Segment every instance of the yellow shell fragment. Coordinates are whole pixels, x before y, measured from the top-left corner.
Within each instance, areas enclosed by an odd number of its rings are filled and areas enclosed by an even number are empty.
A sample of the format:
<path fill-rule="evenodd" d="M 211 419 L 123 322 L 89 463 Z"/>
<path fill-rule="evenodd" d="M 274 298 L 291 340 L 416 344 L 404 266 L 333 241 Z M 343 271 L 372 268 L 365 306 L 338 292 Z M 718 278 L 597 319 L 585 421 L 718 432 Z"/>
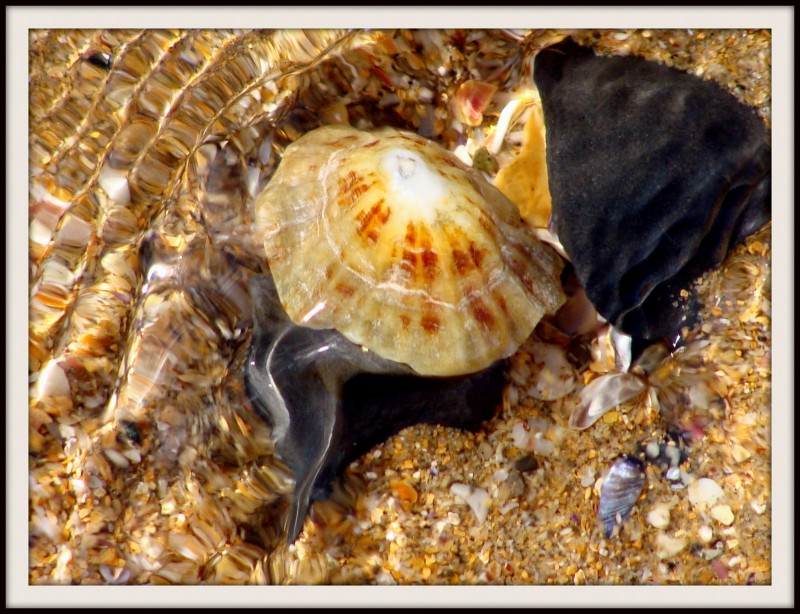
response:
<path fill-rule="evenodd" d="M 388 359 L 407 364 L 423 375 L 451 375 L 475 372 L 512 353 L 527 338 L 543 314 L 556 310 L 565 299 L 558 280 L 562 264 L 554 252 L 535 238 L 523 224 L 514 205 L 477 172 L 466 167 L 449 151 L 415 134 L 388 128 L 369 133 L 344 126 L 328 126 L 308 133 L 286 149 L 276 173 L 256 201 L 256 220 L 263 235 L 266 253 L 283 306 L 295 323 L 316 328 L 335 328 L 349 339 Z"/>
<path fill-rule="evenodd" d="M 531 107 L 530 115 L 525 125 L 522 146 L 518 156 L 497 173 L 494 184 L 519 208 L 522 218 L 533 227 L 547 227 L 550 218 L 551 206 L 546 163 L 545 136 L 545 128 L 540 98 L 536 97 Z"/>

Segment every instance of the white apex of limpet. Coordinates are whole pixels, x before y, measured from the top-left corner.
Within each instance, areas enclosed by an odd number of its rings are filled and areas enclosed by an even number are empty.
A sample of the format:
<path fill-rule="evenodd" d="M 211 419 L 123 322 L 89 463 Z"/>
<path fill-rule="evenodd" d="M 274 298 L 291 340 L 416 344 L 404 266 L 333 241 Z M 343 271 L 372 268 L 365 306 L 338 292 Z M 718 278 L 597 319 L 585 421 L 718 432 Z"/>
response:
<path fill-rule="evenodd" d="M 393 194 L 407 204 L 409 217 L 419 219 L 431 224 L 435 222 L 437 212 L 447 207 L 448 188 L 446 180 L 439 174 L 429 168 L 425 161 L 420 155 L 413 151 L 398 147 L 385 153 L 381 161 L 380 167 L 388 176 L 387 191 Z"/>
<path fill-rule="evenodd" d="M 282 305 L 295 324 L 317 328 L 334 328 L 349 339 L 387 359 L 407 364 L 422 375 L 446 376 L 474 373 L 515 352 L 545 313 L 552 313 L 565 301 L 559 278 L 562 262 L 554 251 L 537 239 L 520 218 L 517 207 L 478 172 L 463 164 L 452 152 L 414 133 L 388 128 L 369 132 L 338 124 L 311 131 L 286 148 L 278 168 L 255 202 L 256 219 Z"/>

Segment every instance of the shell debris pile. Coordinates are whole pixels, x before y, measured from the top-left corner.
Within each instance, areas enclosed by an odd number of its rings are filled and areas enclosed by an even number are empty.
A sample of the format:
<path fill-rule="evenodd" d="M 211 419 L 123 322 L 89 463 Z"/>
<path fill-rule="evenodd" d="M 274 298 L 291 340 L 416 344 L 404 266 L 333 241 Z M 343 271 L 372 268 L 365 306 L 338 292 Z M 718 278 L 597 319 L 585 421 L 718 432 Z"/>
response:
<path fill-rule="evenodd" d="M 650 379 L 648 391 L 607 413 L 585 432 L 569 429 L 567 421 L 580 389 L 597 375 L 584 365 L 575 382 L 544 401 L 533 379 L 540 352 L 528 343 L 512 356 L 502 412 L 475 434 L 422 425 L 406 429 L 352 464 L 330 500 L 315 504 L 296 545 L 283 545 L 273 523 L 291 479 L 274 455 L 268 429 L 245 399 L 241 378 L 250 328 L 249 276 L 266 271 L 254 230 L 254 197 L 268 181 L 286 147 L 320 124 L 345 124 L 361 129 L 392 125 L 431 138 L 492 176 L 518 155 L 530 111 L 531 71 L 535 50 L 568 34 L 600 53 L 637 54 L 715 80 L 770 121 L 770 31 L 354 31 L 31 31 L 30 35 L 29 580 L 31 584 L 252 583 L 771 584 L 770 464 L 770 228 L 750 238 L 698 285 L 707 301 L 700 322 L 689 338 L 704 342 L 668 360 Z M 664 447 L 666 424 L 677 425 L 690 445 L 677 463 L 645 462 L 646 487 L 616 536 L 606 539 L 597 520 L 596 480 L 619 454 Z M 468 115 L 453 108 L 460 85 L 471 80 L 487 84 L 486 93 Z"/>

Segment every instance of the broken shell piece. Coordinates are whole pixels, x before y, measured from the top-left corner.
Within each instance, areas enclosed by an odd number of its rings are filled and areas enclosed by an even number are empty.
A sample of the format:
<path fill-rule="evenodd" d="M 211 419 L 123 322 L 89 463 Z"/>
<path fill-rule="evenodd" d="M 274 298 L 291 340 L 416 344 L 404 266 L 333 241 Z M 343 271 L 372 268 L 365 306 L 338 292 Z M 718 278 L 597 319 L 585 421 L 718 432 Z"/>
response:
<path fill-rule="evenodd" d="M 497 87 L 491 84 L 475 80 L 468 80 L 461 84 L 458 88 L 453 99 L 453 104 L 458 118 L 465 124 L 472 127 L 480 126 L 483 120 L 483 113 L 488 106 L 494 94 L 497 90 Z"/>
<path fill-rule="evenodd" d="M 635 397 L 646 389 L 645 380 L 633 373 L 628 372 L 624 373 L 614 373 L 601 376 L 593 380 L 581 391 L 579 404 L 570 416 L 569 425 L 577 429 L 584 429 L 590 426 L 611 409 Z"/>
<path fill-rule="evenodd" d="M 617 526 L 621 525 L 630 513 L 635 503 L 641 494 L 646 481 L 644 463 L 635 457 L 625 455 L 616 460 L 602 481 L 600 487 L 600 498 L 598 508 L 598 515 L 603 525 L 606 537 L 610 537 Z"/>
<path fill-rule="evenodd" d="M 548 183 L 545 144 L 545 130 L 544 119 L 540 101 L 537 97 L 532 103 L 529 117 L 525 125 L 522 144 L 519 154 L 506 166 L 497 173 L 494 183 L 519 209 L 523 219 L 532 227 L 547 228 L 550 219 L 551 209 L 551 201 Z"/>
<path fill-rule="evenodd" d="M 450 489 L 451 493 L 467 502 L 470 507 L 475 514 L 479 524 L 482 524 L 486 519 L 492 501 L 488 492 L 481 488 L 461 483 L 453 483 Z"/>
<path fill-rule="evenodd" d="M 527 345 L 533 361 L 532 378 L 533 383 L 528 388 L 529 395 L 535 399 L 550 401 L 562 398 L 571 392 L 576 383 L 576 374 L 568 360 L 564 348 L 558 345 L 536 342 Z"/>
<path fill-rule="evenodd" d="M 707 478 L 700 478 L 688 485 L 688 495 L 690 503 L 695 507 L 702 509 L 706 509 L 715 505 L 718 500 L 724 495 L 724 491 L 713 479 Z"/>
<path fill-rule="evenodd" d="M 443 376 L 475 372 L 513 353 L 528 336 L 544 314 L 554 312 L 565 299 L 558 279 L 563 263 L 551 249 L 533 237 L 520 218 L 516 207 L 478 172 L 465 166 L 450 152 L 416 134 L 387 128 L 370 133 L 343 126 L 329 126 L 309 132 L 287 148 L 275 175 L 256 200 L 256 217 L 282 304 L 295 324 L 316 328 L 335 328 L 350 340 L 390 360 L 410 365 L 418 374 Z"/>

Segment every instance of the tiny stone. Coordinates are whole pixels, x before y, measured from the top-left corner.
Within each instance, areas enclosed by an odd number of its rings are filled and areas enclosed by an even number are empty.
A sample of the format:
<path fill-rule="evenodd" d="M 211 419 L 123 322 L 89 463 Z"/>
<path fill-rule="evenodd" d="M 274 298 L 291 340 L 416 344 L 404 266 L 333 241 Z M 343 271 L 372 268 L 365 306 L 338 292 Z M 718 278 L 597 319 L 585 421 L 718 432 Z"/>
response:
<path fill-rule="evenodd" d="M 710 514 L 712 518 L 727 526 L 731 525 L 734 519 L 734 515 L 729 505 L 717 505 L 711 509 Z"/>
<path fill-rule="evenodd" d="M 678 481 L 681 476 L 679 467 L 671 467 L 666 474 L 666 478 L 671 481 Z"/>
<path fill-rule="evenodd" d="M 666 504 L 658 504 L 648 513 L 647 520 L 653 526 L 660 529 L 664 529 L 670 524 L 670 515 L 669 506 Z"/>
<path fill-rule="evenodd" d="M 554 451 L 554 444 L 549 440 L 541 436 L 537 433 L 533 440 L 533 449 L 535 453 L 544 456 L 551 456 Z"/>
<path fill-rule="evenodd" d="M 762 514 L 766 511 L 766 505 L 755 500 L 751 500 L 751 507 L 756 513 L 757 514 L 761 515 Z"/>
<path fill-rule="evenodd" d="M 50 360 L 42 370 L 37 383 L 37 391 L 39 399 L 51 396 L 68 396 L 70 393 L 70 388 L 67 376 L 62 367 L 54 360 Z"/>
<path fill-rule="evenodd" d="M 671 466 L 676 467 L 680 462 L 680 450 L 674 446 L 670 445 L 665 447 L 664 453 L 666 457 L 669 461 Z"/>
<path fill-rule="evenodd" d="M 647 444 L 646 448 L 646 452 L 647 456 L 653 459 L 658 458 L 660 451 L 658 443 L 653 441 Z"/>
<path fill-rule="evenodd" d="M 688 542 L 683 538 L 674 538 L 660 532 L 656 539 L 657 553 L 660 559 L 670 558 L 683 550 Z"/>
<path fill-rule="evenodd" d="M 593 468 L 589 465 L 585 465 L 581 471 L 581 480 L 580 482 L 581 486 L 585 488 L 593 485 L 595 481 L 595 473 Z"/>
<path fill-rule="evenodd" d="M 713 538 L 713 532 L 712 528 L 706 525 L 704 525 L 699 528 L 698 533 L 700 538 L 703 543 L 709 543 Z"/>
<path fill-rule="evenodd" d="M 703 551 L 702 556 L 707 560 L 712 560 L 719 556 L 724 552 L 722 549 L 717 548 L 715 549 L 708 549 Z"/>
<path fill-rule="evenodd" d="M 525 472 L 534 470 L 538 468 L 538 463 L 536 459 L 533 455 L 528 454 L 521 457 L 515 461 L 514 465 L 514 469 L 521 472 Z"/>
<path fill-rule="evenodd" d="M 749 451 L 742 446 L 737 444 L 733 448 L 732 453 L 734 460 L 738 463 L 748 459 L 752 455 L 750 455 Z"/>
<path fill-rule="evenodd" d="M 724 494 L 720 486 L 714 480 L 707 478 L 700 478 L 689 485 L 688 489 L 689 499 L 692 505 L 696 507 L 703 505 L 710 506 L 714 505 L 719 498 Z"/>

